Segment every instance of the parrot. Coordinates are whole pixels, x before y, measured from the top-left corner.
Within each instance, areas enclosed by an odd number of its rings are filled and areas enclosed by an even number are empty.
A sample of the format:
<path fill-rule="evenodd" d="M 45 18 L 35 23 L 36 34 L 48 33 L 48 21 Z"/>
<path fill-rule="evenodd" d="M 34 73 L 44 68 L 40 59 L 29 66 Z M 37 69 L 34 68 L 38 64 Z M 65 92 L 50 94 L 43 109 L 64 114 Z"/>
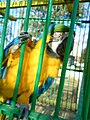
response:
<path fill-rule="evenodd" d="M 14 21 L 18 20 L 16 19 L 18 18 L 13 17 L 15 16 L 9 15 L 9 20 Z M 5 15 L 5 11 L 2 9 L 0 9 L 0 15 L 4 16 Z"/>
<path fill-rule="evenodd" d="M 11 44 L 11 43 L 6 47 L 8 50 L 8 54 L 5 49 L 4 53 L 5 51 L 7 54 L 4 59 L 3 62 L 3 66 L 7 66 L 6 74 L 5 75 L 3 79 L 1 76 L 0 81 L 0 102 L 5 103 L 7 100 L 12 99 L 15 86 L 17 73 L 18 69 L 20 54 L 20 48 L 24 41 L 26 44 L 24 55 L 23 63 L 22 67 L 22 71 L 20 81 L 17 98 L 17 102 L 20 106 L 22 112 L 21 113 L 18 119 L 20 119 L 22 116 L 23 109 L 24 107 L 27 112 L 25 113 L 24 117 L 26 120 L 29 112 L 27 111 L 29 103 L 32 101 L 32 96 L 33 96 L 35 80 L 38 67 L 39 57 L 42 40 L 42 37 L 34 44 L 32 40 L 32 36 L 31 35 L 27 35 L 26 31 L 23 36 L 24 36 L 24 40 L 23 37 L 17 37 L 20 39 L 16 41 L 18 41 L 21 39 L 21 42 L 23 38 L 23 40 L 19 46 L 18 43 L 18 42 L 15 42 L 15 38 L 13 43 L 15 43 L 16 44 Z M 41 72 L 40 77 L 40 79 L 38 87 L 37 98 L 47 90 L 53 82 L 56 77 L 58 76 L 58 72 L 60 68 L 60 67 L 63 63 L 63 59 L 64 57 L 67 40 L 69 32 L 69 27 L 63 24 L 58 24 L 52 23 L 54 24 L 51 24 L 48 30 L 48 32 L 45 46 L 44 55 L 43 59 Z M 73 48 L 74 40 L 74 36 L 73 34 L 72 45 L 70 51 L 71 52 Z M 17 45 L 20 47 L 16 47 Z M 26 38 L 25 36 L 26 33 Z M 15 50 L 14 48 L 15 47 Z"/>

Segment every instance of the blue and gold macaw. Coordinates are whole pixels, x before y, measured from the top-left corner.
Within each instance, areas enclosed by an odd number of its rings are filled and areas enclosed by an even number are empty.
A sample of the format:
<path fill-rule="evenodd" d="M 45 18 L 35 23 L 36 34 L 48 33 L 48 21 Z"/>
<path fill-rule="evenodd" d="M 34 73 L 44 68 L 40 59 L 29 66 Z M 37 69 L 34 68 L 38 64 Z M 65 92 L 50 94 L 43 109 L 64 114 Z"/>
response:
<path fill-rule="evenodd" d="M 22 104 L 28 105 L 31 101 L 31 98 L 33 94 L 34 89 L 34 85 L 37 71 L 39 59 L 40 50 L 42 41 L 42 37 L 35 45 L 32 40 L 32 36 L 25 33 L 24 36 L 24 40 L 23 37 L 18 37 L 18 40 L 15 41 L 15 39 L 6 47 L 4 53 L 6 54 L 3 61 L 3 66 L 7 66 L 6 73 L 5 71 L 4 77 L 0 78 L 0 102 L 5 102 L 13 97 L 14 88 L 15 88 L 16 79 L 18 68 L 20 53 L 20 47 L 23 43 L 25 39 L 26 42 L 26 45 L 23 62 L 21 78 L 20 79 L 20 83 L 18 92 L 17 103 Z M 62 24 L 51 24 L 49 28 L 49 31 L 47 37 L 43 60 L 41 73 L 40 80 L 38 87 L 38 92 L 37 97 L 38 97 L 48 89 L 53 82 L 55 77 L 59 76 L 58 75 L 58 72 L 60 68 L 60 65 L 62 65 L 67 41 L 69 31 L 69 27 L 66 26 Z M 72 41 L 72 46 L 70 51 L 71 51 L 73 47 L 74 39 Z M 18 43 L 20 42 L 21 44 Z M 19 42 L 16 42 L 17 41 Z"/>

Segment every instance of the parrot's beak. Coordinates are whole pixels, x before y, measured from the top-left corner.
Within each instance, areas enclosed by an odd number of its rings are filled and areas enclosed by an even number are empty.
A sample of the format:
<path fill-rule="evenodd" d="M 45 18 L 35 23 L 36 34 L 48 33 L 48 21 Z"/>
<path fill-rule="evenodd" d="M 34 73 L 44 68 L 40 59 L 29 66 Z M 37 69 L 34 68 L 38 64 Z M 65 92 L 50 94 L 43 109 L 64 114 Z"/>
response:
<path fill-rule="evenodd" d="M 52 40 L 53 41 L 51 41 L 48 43 L 47 44 L 46 50 L 50 56 L 60 58 L 61 55 L 64 55 L 66 46 L 66 41 L 68 40 L 62 41 L 64 42 L 58 41 L 56 41 L 56 42 Z"/>
<path fill-rule="evenodd" d="M 66 47 L 67 42 L 67 38 L 65 38 L 63 42 L 59 44 L 58 45 L 56 49 L 56 53 L 60 56 L 64 55 L 62 56 L 64 56 Z"/>
<path fill-rule="evenodd" d="M 53 35 L 50 41 L 49 40 L 49 44 L 48 42 L 47 45 L 46 50 L 48 54 L 52 57 L 59 58 L 62 60 L 63 60 L 65 52 L 67 42 L 68 36 L 68 32 L 63 32 L 65 33 L 57 33 L 59 34 L 55 33 L 55 35 Z M 72 46 L 70 51 L 71 53 L 73 47 L 73 43 L 72 41 Z M 73 38 L 73 40 L 74 40 L 74 39 Z"/>
<path fill-rule="evenodd" d="M 54 57 L 61 58 L 62 55 L 64 55 L 66 46 L 67 39 L 68 35 L 65 35 L 67 36 L 62 38 L 62 35 L 61 37 L 59 33 L 59 36 L 57 33 L 57 36 L 55 32 L 55 36 L 52 36 L 51 40 L 50 40 L 48 44 L 47 42 L 47 46 L 46 50 L 50 56 Z"/>

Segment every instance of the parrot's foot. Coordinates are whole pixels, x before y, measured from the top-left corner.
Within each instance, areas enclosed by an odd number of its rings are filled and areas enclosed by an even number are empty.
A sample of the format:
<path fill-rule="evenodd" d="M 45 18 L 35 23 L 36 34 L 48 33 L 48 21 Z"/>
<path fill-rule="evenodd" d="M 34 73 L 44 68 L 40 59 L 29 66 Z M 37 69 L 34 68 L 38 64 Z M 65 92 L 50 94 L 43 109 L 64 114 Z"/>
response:
<path fill-rule="evenodd" d="M 21 120 L 20 119 L 24 120 L 28 120 L 29 110 L 29 109 L 28 105 L 20 103 L 19 105 L 18 103 L 19 109 L 20 107 L 20 112 L 17 118 L 17 120 Z"/>

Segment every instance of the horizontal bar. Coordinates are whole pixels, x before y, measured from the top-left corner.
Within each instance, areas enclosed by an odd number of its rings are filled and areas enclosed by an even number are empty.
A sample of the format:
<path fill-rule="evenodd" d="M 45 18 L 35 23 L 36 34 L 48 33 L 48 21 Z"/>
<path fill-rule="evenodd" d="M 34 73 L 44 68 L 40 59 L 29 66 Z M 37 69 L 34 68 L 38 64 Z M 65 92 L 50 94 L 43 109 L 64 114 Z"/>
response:
<path fill-rule="evenodd" d="M 45 22 L 47 20 L 44 18 L 29 18 L 29 20 L 34 21 L 38 21 Z M 71 19 L 63 19 L 59 20 L 53 19 L 51 17 L 50 21 L 53 22 L 68 21 L 72 22 L 71 21 Z M 90 21 L 86 21 L 78 20 L 76 18 L 75 23 L 90 23 Z M 19 18 L 18 16 L 17 18 L 15 17 L 17 20 L 22 20 L 26 18 L 23 17 Z M 4 17 L 0 17 L 0 19 L 4 19 Z"/>
<path fill-rule="evenodd" d="M 3 104 L 1 105 L 0 106 L 0 113 L 2 113 L 6 115 L 15 114 L 17 114 L 18 116 L 20 109 L 17 107 L 11 107 L 11 106 L 7 104 Z"/>
<path fill-rule="evenodd" d="M 84 21 L 83 19 L 82 23 L 90 23 L 90 21 Z"/>
<path fill-rule="evenodd" d="M 56 118 L 54 119 L 53 116 L 45 115 L 47 114 L 42 114 L 38 112 L 31 112 L 29 116 L 30 120 L 38 120 L 36 119 L 40 120 L 66 120 L 62 118 Z"/>
<path fill-rule="evenodd" d="M 83 72 L 83 70 L 81 69 L 76 69 L 66 68 L 66 70 L 79 72 Z"/>
<path fill-rule="evenodd" d="M 11 8 L 15 8 L 26 7 L 27 5 L 27 1 L 16 1 L 18 2 L 14 1 L 16 2 L 11 2 L 10 7 Z M 42 6 L 48 5 L 48 0 L 42 0 L 44 1 L 38 0 L 33 0 L 32 3 L 33 8 L 35 6 L 41 6 L 44 5 Z M 62 0 L 54 0 L 54 5 L 64 4 L 68 4 L 72 2 L 67 2 L 67 3 Z M 0 9 L 5 9 L 6 7 L 6 2 L 0 2 Z M 90 2 L 90 0 L 81 0 L 78 2 Z"/>

